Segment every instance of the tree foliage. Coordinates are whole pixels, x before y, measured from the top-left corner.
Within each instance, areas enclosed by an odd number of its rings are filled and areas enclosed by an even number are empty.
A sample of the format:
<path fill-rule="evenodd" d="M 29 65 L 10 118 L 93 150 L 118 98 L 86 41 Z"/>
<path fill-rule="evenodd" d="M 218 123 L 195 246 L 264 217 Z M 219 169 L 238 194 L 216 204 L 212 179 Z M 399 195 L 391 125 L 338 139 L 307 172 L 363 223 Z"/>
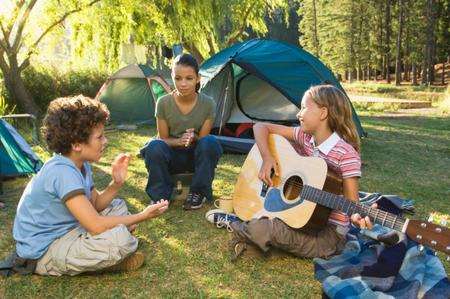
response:
<path fill-rule="evenodd" d="M 121 44 L 132 41 L 146 46 L 148 50 L 148 56 L 161 57 L 161 46 L 180 43 L 201 61 L 225 47 L 244 38 L 248 27 L 256 34 L 263 34 L 268 31 L 264 19 L 267 13 L 287 6 L 284 0 L 141 0 L 27 0 L 18 0 L 13 2 L 8 0 L 6 10 L 0 16 L 0 68 L 4 77 L 5 85 L 12 99 L 19 103 L 26 112 L 38 113 L 39 109 L 30 95 L 21 77 L 23 70 L 28 67 L 32 58 L 38 54 L 43 44 L 57 46 L 65 45 L 70 55 L 72 66 L 88 64 L 99 69 L 111 71 L 119 66 Z"/>
<path fill-rule="evenodd" d="M 18 0 L 16 1 L 6 1 L 3 7 L 0 16 L 0 69 L 2 72 L 6 88 L 13 99 L 22 106 L 25 111 L 35 114 L 39 114 L 40 110 L 31 97 L 29 92 L 23 82 L 21 75 L 24 70 L 30 65 L 30 60 L 35 53 L 39 45 L 50 32 L 63 25 L 65 20 L 70 16 L 94 4 L 101 0 L 80 0 L 76 1 L 66 0 L 49 0 L 46 2 L 39 2 L 39 6 L 37 0 Z M 44 19 L 42 15 L 46 16 Z"/>
<path fill-rule="evenodd" d="M 281 7 L 286 8 L 285 0 L 202 0 L 186 1 L 164 0 L 103 0 L 95 9 L 86 13 L 81 17 L 71 20 L 71 26 L 74 30 L 73 39 L 75 45 L 74 50 L 80 58 L 88 56 L 94 52 L 99 54 L 97 58 L 101 66 L 112 69 L 116 68 L 119 61 L 119 55 L 118 50 L 122 42 L 128 42 L 131 37 L 135 43 L 147 46 L 150 55 L 157 56 L 161 54 L 158 50 L 164 45 L 182 44 L 187 50 L 197 57 L 200 62 L 225 47 L 245 37 L 245 29 L 250 28 L 259 35 L 268 32 L 264 19 L 265 14 Z"/>
<path fill-rule="evenodd" d="M 421 69 L 426 75 L 422 75 L 424 83 L 429 84 L 433 83 L 433 76 L 427 76 L 429 72 L 433 73 L 434 65 L 439 62 L 449 62 L 450 29 L 450 0 L 385 0 L 299 0 L 300 5 L 299 14 L 302 18 L 299 29 L 300 33 L 300 42 L 303 47 L 316 55 L 337 73 L 347 75 L 349 80 L 366 78 L 375 74 L 389 81 L 390 77 L 386 73 L 393 74 L 396 64 L 402 72 L 408 73 L 413 69 Z M 402 11 L 404 16 L 399 17 Z"/>

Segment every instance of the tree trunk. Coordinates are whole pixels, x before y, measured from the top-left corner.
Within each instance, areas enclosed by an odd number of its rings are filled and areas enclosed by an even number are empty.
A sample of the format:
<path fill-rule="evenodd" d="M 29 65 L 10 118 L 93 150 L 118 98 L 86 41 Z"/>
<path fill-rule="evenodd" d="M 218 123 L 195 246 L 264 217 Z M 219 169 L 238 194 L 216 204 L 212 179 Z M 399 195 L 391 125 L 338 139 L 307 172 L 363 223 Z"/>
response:
<path fill-rule="evenodd" d="M 444 61 L 442 64 L 441 82 L 442 83 L 440 84 L 445 85 L 445 68 L 446 64 Z"/>
<path fill-rule="evenodd" d="M 412 65 L 412 85 L 416 86 L 418 85 L 417 76 L 417 70 L 416 65 L 414 62 Z"/>
<path fill-rule="evenodd" d="M 426 84 L 431 85 L 434 81 L 434 68 L 435 36 L 434 31 L 435 23 L 435 14 L 434 12 L 435 0 L 427 0 L 427 29 L 426 54 L 425 54 L 427 73 Z"/>
<path fill-rule="evenodd" d="M 31 114 L 35 116 L 40 116 L 41 112 L 40 108 L 36 104 L 25 86 L 20 74 L 17 70 L 6 70 L 2 69 L 5 85 L 9 95 L 15 103 L 19 104 L 19 105 L 26 113 Z"/>
<path fill-rule="evenodd" d="M 382 71 L 381 72 L 381 75 L 383 79 L 385 78 L 384 65 L 384 54 L 383 33 L 383 6 L 383 2 L 379 0 L 378 26 L 378 52 L 379 56 L 378 65 L 378 70 Z M 376 69 L 375 71 L 375 81 L 377 81 L 377 75 L 378 71 Z"/>
<path fill-rule="evenodd" d="M 424 56 L 425 56 L 422 62 L 421 71 L 421 84 L 425 85 L 426 83 L 427 85 L 427 77 L 428 79 L 427 70 L 428 70 L 427 65 L 427 58 L 426 60 L 427 53 L 427 49 L 425 46 Z"/>
<path fill-rule="evenodd" d="M 385 60 L 386 66 L 386 77 L 387 83 L 391 83 L 390 76 L 390 46 L 391 26 L 391 9 L 390 11 L 391 5 L 391 0 L 386 0 L 386 12 L 385 17 L 386 21 L 386 50 L 385 54 L 386 58 Z"/>
<path fill-rule="evenodd" d="M 410 79 L 411 62 L 410 55 L 411 51 L 410 42 L 410 30 L 408 24 L 409 17 L 409 13 L 408 9 L 403 9 L 404 15 L 405 35 L 405 47 L 404 60 L 404 76 L 403 80 L 408 82 Z M 410 1 L 406 0 L 404 4 L 404 7 L 409 7 Z"/>
<path fill-rule="evenodd" d="M 315 53 L 316 57 L 320 57 L 319 42 L 318 38 L 317 23 L 317 18 L 316 1 L 314 0 L 312 1 L 313 7 L 313 20 L 314 38 L 314 43 Z"/>
<path fill-rule="evenodd" d="M 194 57 L 199 65 L 204 61 L 204 57 L 195 45 L 191 43 L 184 43 L 183 45 Z"/>
<path fill-rule="evenodd" d="M 408 61 L 404 61 L 403 72 L 403 81 L 409 81 L 409 69 L 410 67 L 408 63 L 406 62 Z"/>
<path fill-rule="evenodd" d="M 403 11 L 403 0 L 398 0 L 399 12 L 399 21 L 398 19 L 399 25 L 397 37 L 396 61 L 395 78 L 395 83 L 397 86 L 401 84 L 401 47 L 402 33 L 404 24 Z"/>

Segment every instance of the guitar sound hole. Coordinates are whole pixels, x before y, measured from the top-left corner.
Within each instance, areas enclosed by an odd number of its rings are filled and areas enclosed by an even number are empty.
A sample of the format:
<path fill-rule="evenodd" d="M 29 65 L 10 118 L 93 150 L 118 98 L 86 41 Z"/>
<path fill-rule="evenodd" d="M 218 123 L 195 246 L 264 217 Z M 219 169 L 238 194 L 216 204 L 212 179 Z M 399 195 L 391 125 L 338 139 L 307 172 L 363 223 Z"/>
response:
<path fill-rule="evenodd" d="M 283 190 L 284 197 L 288 200 L 296 200 L 300 195 L 303 185 L 302 179 L 298 176 L 291 176 L 286 182 L 284 185 Z"/>

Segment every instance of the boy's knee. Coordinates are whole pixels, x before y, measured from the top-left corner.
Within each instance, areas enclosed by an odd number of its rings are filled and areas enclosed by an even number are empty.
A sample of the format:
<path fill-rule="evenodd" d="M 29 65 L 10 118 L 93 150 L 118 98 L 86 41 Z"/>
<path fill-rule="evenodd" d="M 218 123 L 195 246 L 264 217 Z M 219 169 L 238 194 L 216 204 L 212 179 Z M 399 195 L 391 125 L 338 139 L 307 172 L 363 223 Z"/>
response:
<path fill-rule="evenodd" d="M 116 256 L 116 258 L 122 258 L 128 255 L 137 250 L 138 244 L 138 239 L 131 234 L 126 225 L 121 224 L 111 229 L 111 243 L 110 254 Z"/>
<path fill-rule="evenodd" d="M 102 215 L 122 216 L 124 216 L 129 214 L 128 208 L 125 201 L 124 200 L 119 198 L 115 198 L 106 209 L 101 212 Z"/>

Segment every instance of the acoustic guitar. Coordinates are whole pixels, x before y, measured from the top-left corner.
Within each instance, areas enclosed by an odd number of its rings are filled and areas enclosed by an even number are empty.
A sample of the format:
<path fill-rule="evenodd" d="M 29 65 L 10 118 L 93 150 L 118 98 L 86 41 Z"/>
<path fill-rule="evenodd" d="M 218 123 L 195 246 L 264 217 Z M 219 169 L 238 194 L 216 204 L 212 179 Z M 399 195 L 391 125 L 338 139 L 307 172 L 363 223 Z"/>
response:
<path fill-rule="evenodd" d="M 350 201 L 342 196 L 342 183 L 328 171 L 326 162 L 322 159 L 317 157 L 303 157 L 298 154 L 289 142 L 282 136 L 271 134 L 269 138 L 269 150 L 277 162 L 279 170 L 278 176 L 272 173 L 273 187 L 269 187 L 257 177 L 262 164 L 262 158 L 256 143 L 252 148 L 245 161 L 236 183 L 233 198 L 233 207 L 236 214 L 245 221 L 259 217 L 278 218 L 293 228 L 307 228 L 319 229 L 327 224 L 330 209 L 340 210 L 349 216 L 354 213 L 359 213 L 362 217 L 369 216 L 372 222 L 404 233 L 414 241 L 450 255 L 450 232 L 448 228 L 424 221 L 412 220 Z"/>

